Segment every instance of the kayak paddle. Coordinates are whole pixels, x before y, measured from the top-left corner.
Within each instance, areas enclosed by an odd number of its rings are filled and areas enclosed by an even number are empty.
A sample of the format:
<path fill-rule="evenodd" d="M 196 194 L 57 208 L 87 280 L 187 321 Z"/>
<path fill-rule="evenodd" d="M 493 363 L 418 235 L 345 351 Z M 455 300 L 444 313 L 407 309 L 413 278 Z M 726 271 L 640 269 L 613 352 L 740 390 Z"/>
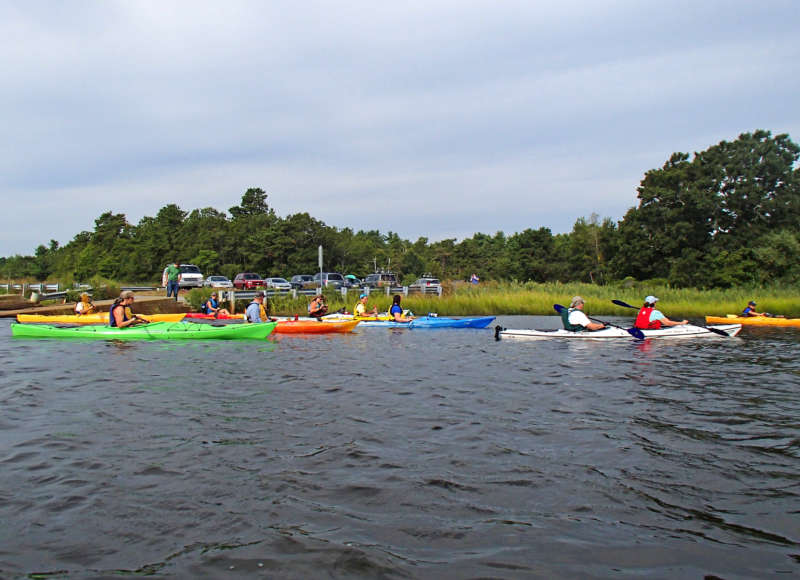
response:
<path fill-rule="evenodd" d="M 639 340 L 644 340 L 645 336 L 641 330 L 636 328 L 627 328 L 627 329 L 617 325 L 587 316 L 591 320 L 604 324 L 604 325 L 624 330 L 630 334 L 633 337 Z M 554 310 L 560 314 L 563 311 L 568 309 L 560 304 L 554 304 L 553 306 Z"/>
<path fill-rule="evenodd" d="M 725 337 L 731 337 L 727 333 L 719 329 L 713 328 L 706 326 L 698 326 L 712 333 L 718 334 Z M 639 311 L 639 308 L 635 306 L 630 305 L 624 301 L 613 299 L 615 300 L 611 300 L 614 304 L 622 307 L 634 309 Z"/>

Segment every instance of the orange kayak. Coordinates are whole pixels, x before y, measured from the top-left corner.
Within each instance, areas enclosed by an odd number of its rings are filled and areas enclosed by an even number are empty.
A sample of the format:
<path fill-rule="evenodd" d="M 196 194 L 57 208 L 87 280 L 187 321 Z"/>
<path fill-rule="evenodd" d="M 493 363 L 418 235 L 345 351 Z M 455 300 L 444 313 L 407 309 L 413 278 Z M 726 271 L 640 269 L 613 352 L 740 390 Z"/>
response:
<path fill-rule="evenodd" d="M 312 334 L 335 333 L 342 333 L 351 332 L 360 321 L 358 320 L 347 320 L 332 322 L 322 322 L 315 320 L 293 320 L 279 320 L 275 328 L 274 333 L 281 334 Z"/>
<path fill-rule="evenodd" d="M 760 316 L 750 317 L 745 317 L 733 315 L 728 315 L 724 317 L 705 316 L 706 324 L 738 324 L 756 326 L 793 327 L 800 327 L 800 318 L 784 318 Z"/>

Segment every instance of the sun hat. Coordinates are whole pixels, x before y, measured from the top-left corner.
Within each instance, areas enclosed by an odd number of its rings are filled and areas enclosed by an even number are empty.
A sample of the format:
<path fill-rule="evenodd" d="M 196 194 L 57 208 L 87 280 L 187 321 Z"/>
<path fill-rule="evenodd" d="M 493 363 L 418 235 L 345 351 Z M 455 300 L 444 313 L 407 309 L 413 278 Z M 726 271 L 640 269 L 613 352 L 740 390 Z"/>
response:
<path fill-rule="evenodd" d="M 570 306 L 571 308 L 575 308 L 577 305 L 585 303 L 584 299 L 580 296 L 574 296 L 571 301 Z"/>
<path fill-rule="evenodd" d="M 650 295 L 648 295 L 645 299 L 645 303 L 653 304 L 659 300 L 657 297 Z"/>
<path fill-rule="evenodd" d="M 755 306 L 756 306 L 756 302 L 752 300 L 750 301 L 749 301 L 748 305 Z"/>
<path fill-rule="evenodd" d="M 359 299 L 367 298 L 367 295 L 362 293 L 359 297 Z"/>

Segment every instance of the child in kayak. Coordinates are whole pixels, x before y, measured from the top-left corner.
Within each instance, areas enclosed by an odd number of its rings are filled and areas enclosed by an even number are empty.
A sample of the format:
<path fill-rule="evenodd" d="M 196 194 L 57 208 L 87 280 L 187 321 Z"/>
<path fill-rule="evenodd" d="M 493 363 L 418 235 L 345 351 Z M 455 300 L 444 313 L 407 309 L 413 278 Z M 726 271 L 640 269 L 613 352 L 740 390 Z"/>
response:
<path fill-rule="evenodd" d="M 96 307 L 91 301 L 88 293 L 84 292 L 80 294 L 80 301 L 75 304 L 74 310 L 75 315 L 81 315 L 90 314 L 96 312 Z"/>

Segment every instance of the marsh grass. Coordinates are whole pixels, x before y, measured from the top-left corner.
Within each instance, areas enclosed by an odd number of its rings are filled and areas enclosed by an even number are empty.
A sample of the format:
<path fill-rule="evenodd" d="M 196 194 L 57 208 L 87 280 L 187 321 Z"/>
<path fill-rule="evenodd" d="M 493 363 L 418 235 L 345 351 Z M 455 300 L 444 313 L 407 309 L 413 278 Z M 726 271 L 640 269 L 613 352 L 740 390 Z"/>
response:
<path fill-rule="evenodd" d="M 610 300 L 618 299 L 638 308 L 646 295 L 655 295 L 660 299 L 659 307 L 668 317 L 701 319 L 706 315 L 722 315 L 740 313 L 750 299 L 758 301 L 757 310 L 794 317 L 800 317 L 800 299 L 795 288 L 775 286 L 770 287 L 703 290 L 673 288 L 660 284 L 649 285 L 643 282 L 604 286 L 576 283 L 489 283 L 473 286 L 461 285 L 447 287 L 442 297 L 412 294 L 402 299 L 402 306 L 418 315 L 434 312 L 444 316 L 495 315 L 555 315 L 553 304 L 568 306 L 573 296 L 580 295 L 586 300 L 586 314 L 629 317 L 635 315 L 635 311 L 614 305 Z M 305 315 L 310 297 L 299 297 L 295 300 L 287 296 L 270 300 L 272 312 L 282 315 Z M 330 311 L 345 308 L 350 312 L 358 299 L 352 292 L 345 301 L 338 292 L 326 293 Z M 373 291 L 368 304 L 377 306 L 379 311 L 385 312 L 391 304 L 391 296 Z"/>

